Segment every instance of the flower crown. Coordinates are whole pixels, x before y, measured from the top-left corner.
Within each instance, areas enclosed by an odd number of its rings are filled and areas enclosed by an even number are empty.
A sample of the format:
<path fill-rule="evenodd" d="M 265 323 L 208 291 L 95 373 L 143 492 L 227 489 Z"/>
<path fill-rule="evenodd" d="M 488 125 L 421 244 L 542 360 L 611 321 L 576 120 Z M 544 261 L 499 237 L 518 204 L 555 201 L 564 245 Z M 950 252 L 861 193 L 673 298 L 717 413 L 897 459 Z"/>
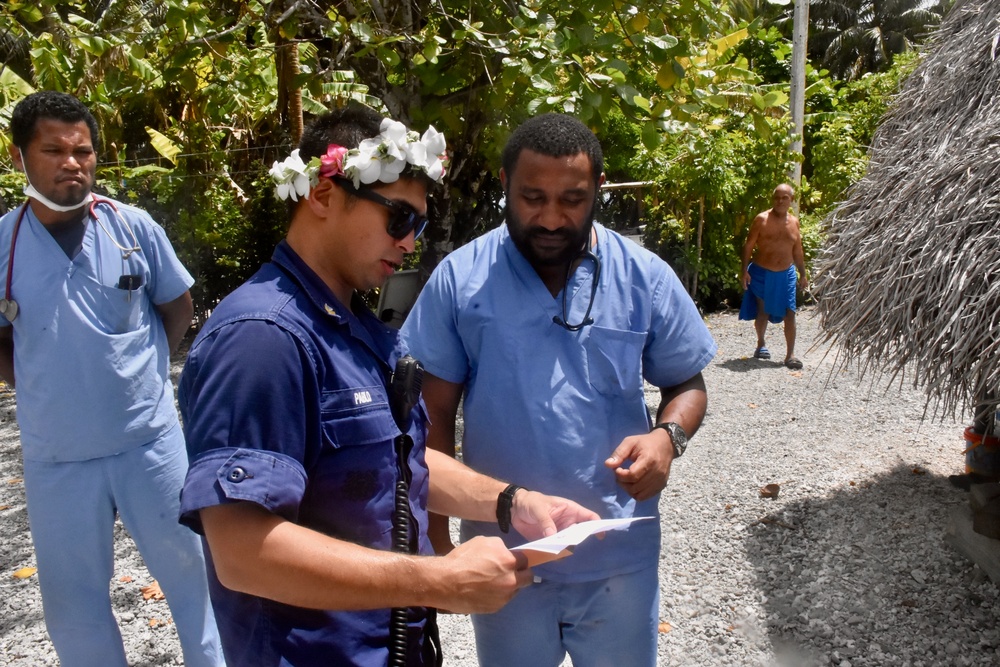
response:
<path fill-rule="evenodd" d="M 276 198 L 297 201 L 299 197 L 306 197 L 321 177 L 329 178 L 340 176 L 350 179 L 356 188 L 379 181 L 383 183 L 395 182 L 406 167 L 423 172 L 434 182 L 442 182 L 447 162 L 445 137 L 431 125 L 421 137 L 414 131 L 408 130 L 402 123 L 387 118 L 382 121 L 379 136 L 363 140 L 357 148 L 350 149 L 331 143 L 325 155 L 313 158 L 307 163 L 303 162 L 297 148 L 282 162 L 275 162 L 269 172 L 276 186 Z"/>

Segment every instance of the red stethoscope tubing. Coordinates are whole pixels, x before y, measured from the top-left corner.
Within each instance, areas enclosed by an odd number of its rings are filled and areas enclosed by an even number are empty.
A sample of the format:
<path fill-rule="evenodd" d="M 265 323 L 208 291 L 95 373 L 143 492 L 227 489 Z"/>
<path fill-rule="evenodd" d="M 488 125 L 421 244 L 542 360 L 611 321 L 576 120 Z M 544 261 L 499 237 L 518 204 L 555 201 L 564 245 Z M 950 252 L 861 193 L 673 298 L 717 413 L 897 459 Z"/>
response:
<path fill-rule="evenodd" d="M 121 246 L 114 238 L 98 217 L 95 208 L 97 204 L 108 204 L 121 219 L 121 215 L 112 199 L 101 199 L 91 194 L 91 201 L 88 209 L 89 213 L 109 236 L 114 244 L 124 253 L 123 259 L 127 259 L 131 253 L 140 250 L 134 233 L 128 225 L 122 220 L 132 235 L 135 245 L 131 249 Z M 11 302 L 12 277 L 15 249 L 18 233 L 30 201 L 25 201 L 20 210 L 12 232 L 12 237 L 10 247 L 4 297 L 5 302 Z"/>
<path fill-rule="evenodd" d="M 20 210 L 13 229 L 9 255 L 4 298 L 8 303 L 11 299 L 12 275 L 16 242 L 18 236 L 19 228 L 21 224 L 28 206 L 29 202 L 25 201 Z"/>

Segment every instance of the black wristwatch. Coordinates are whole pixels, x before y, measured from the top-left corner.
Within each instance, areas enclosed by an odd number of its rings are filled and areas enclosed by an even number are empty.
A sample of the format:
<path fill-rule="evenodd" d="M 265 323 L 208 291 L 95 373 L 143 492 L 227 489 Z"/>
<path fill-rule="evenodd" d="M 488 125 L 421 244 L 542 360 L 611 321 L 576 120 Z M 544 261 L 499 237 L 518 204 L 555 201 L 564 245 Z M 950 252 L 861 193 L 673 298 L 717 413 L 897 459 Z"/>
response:
<path fill-rule="evenodd" d="M 686 450 L 688 441 L 686 433 L 680 425 L 674 422 L 667 422 L 653 426 L 653 430 L 658 429 L 662 429 L 667 431 L 671 439 L 674 452 L 674 458 L 678 458 L 682 456 Z"/>
<path fill-rule="evenodd" d="M 509 484 L 498 496 L 496 510 L 496 516 L 499 528 L 504 533 L 508 533 L 511 525 L 511 514 L 513 499 L 516 492 L 524 487 L 513 484 Z"/>

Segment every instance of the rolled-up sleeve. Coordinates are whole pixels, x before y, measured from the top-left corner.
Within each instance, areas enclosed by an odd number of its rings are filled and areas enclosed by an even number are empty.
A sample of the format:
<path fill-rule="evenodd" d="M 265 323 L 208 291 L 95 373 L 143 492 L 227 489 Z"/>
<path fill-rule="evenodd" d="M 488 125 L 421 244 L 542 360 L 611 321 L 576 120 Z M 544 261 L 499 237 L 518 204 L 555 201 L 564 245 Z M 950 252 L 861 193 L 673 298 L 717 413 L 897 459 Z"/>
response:
<path fill-rule="evenodd" d="M 301 464 L 287 456 L 278 453 L 246 449 L 226 448 L 208 452 L 191 462 L 181 497 L 180 522 L 198 532 L 203 533 L 198 512 L 203 508 L 239 501 L 254 502 L 272 513 L 292 522 L 297 521 L 299 505 L 305 491 L 307 478 Z"/>
<path fill-rule="evenodd" d="M 179 399 L 190 463 L 181 498 L 180 522 L 201 533 L 198 512 L 206 507 L 241 501 L 252 502 L 290 521 L 296 521 L 307 484 L 306 462 L 314 459 L 322 440 L 316 369 L 298 337 L 276 324 L 262 320 L 245 320 L 227 324 L 210 333 L 193 346 L 179 384 Z"/>

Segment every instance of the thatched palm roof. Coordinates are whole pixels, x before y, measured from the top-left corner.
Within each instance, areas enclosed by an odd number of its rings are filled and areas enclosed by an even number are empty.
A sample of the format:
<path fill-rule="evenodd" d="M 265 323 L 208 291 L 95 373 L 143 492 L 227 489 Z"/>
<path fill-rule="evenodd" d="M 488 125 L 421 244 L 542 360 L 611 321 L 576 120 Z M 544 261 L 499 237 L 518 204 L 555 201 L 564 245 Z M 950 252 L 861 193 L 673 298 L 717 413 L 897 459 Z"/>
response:
<path fill-rule="evenodd" d="M 848 192 L 846 201 L 829 217 L 830 235 L 818 261 L 814 284 L 825 334 L 840 345 L 844 358 L 860 361 L 862 369 L 898 375 L 925 389 L 936 414 L 960 414 L 976 406 L 997 406 L 1000 398 L 1000 0 L 960 0 L 943 22 L 916 70 L 908 77 L 873 139 L 867 175 Z"/>

